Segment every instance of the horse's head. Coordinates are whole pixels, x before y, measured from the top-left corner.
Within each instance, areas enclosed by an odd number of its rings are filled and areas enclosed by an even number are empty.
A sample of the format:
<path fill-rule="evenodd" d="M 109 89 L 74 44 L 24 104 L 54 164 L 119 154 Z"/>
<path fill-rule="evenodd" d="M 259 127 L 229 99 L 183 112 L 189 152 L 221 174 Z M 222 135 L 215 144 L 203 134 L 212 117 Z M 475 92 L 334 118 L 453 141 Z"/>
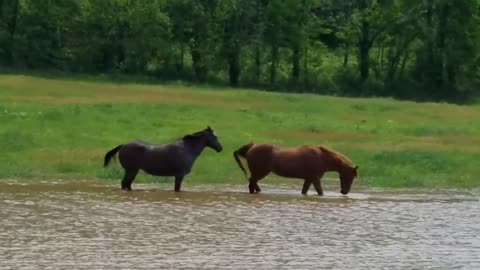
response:
<path fill-rule="evenodd" d="M 204 131 L 204 132 L 206 139 L 206 146 L 207 146 L 213 149 L 218 152 L 221 152 L 223 149 L 223 147 L 219 141 L 215 133 L 211 128 L 209 125 Z"/>
<path fill-rule="evenodd" d="M 358 173 L 358 166 L 353 166 L 355 167 L 350 166 L 346 166 L 340 173 L 340 182 L 341 188 L 340 192 L 344 195 L 348 194 L 349 193 L 354 179 L 357 177 Z"/>
<path fill-rule="evenodd" d="M 186 135 L 183 138 L 183 140 L 191 140 L 204 143 L 204 145 L 213 149 L 218 152 L 221 152 L 223 149 L 223 147 L 219 141 L 213 130 L 209 125 L 206 129 L 196 132 L 192 134 Z"/>

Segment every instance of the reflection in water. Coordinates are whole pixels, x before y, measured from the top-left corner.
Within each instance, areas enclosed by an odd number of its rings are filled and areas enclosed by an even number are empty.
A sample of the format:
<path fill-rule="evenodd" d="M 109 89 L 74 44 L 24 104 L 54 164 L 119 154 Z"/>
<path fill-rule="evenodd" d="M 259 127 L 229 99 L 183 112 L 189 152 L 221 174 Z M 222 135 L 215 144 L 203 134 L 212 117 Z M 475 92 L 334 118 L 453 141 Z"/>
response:
<path fill-rule="evenodd" d="M 325 198 L 301 196 L 298 190 L 278 190 L 265 188 L 265 194 L 251 195 L 242 187 L 213 187 L 187 191 L 177 194 L 169 190 L 170 186 L 160 189 L 144 188 L 130 193 L 120 191 L 116 185 L 95 185 L 91 183 L 27 184 L 0 182 L 0 269 L 307 269 L 455 269 L 480 269 L 480 214 L 479 193 L 467 194 L 463 193 L 401 194 L 372 191 L 343 197 L 336 193 L 327 193 Z"/>

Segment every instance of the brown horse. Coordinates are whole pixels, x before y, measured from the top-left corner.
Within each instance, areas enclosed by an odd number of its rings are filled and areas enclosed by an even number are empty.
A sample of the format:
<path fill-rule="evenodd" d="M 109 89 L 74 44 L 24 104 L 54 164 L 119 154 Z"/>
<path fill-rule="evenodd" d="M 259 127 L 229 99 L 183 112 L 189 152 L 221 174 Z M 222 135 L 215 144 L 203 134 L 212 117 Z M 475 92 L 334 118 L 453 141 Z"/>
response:
<path fill-rule="evenodd" d="M 261 190 L 257 183 L 271 172 L 283 177 L 304 179 L 302 194 L 306 195 L 312 183 L 317 191 L 318 195 L 322 196 L 323 192 L 320 181 L 325 172 L 334 171 L 340 173 L 340 184 L 341 188 L 340 192 L 344 195 L 348 194 L 354 179 L 357 175 L 358 166 L 356 166 L 345 156 L 337 152 L 321 146 L 303 146 L 287 148 L 269 144 L 258 144 L 250 143 L 233 152 L 234 157 L 239 166 L 247 177 L 247 173 L 240 160 L 240 156 L 246 159 L 251 175 L 249 179 L 249 189 L 250 193 L 259 193 Z"/>

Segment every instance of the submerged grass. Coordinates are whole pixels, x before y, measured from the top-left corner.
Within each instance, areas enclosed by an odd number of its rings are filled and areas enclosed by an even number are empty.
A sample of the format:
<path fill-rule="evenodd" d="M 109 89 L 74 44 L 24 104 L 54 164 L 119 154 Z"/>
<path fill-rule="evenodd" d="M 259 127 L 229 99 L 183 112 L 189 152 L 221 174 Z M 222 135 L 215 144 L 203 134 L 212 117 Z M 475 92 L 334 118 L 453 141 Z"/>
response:
<path fill-rule="evenodd" d="M 317 144 L 331 147 L 344 153 L 360 166 L 360 178 L 357 184 L 375 187 L 465 187 L 480 186 L 480 125 L 474 120 L 480 118 L 480 107 L 430 103 L 401 102 L 389 99 L 357 99 L 297 94 L 270 93 L 245 89 L 213 89 L 174 85 L 132 84 L 93 80 L 58 79 L 16 75 L 0 75 L 0 82 L 0 178 L 42 179 L 59 178 L 93 178 L 119 181 L 123 173 L 117 163 L 106 169 L 102 168 L 103 156 L 110 148 L 135 138 L 159 143 L 168 142 L 210 125 L 215 129 L 225 149 L 221 154 L 207 149 L 197 162 L 192 172 L 187 178 L 187 183 L 245 183 L 245 179 L 232 157 L 232 151 L 250 141 L 275 143 L 285 145 Z M 141 173 L 136 181 L 143 182 L 166 182 L 172 179 L 149 176 Z M 270 176 L 268 182 L 281 181 L 286 182 L 297 181 Z M 326 176 L 336 178 L 335 173 Z"/>

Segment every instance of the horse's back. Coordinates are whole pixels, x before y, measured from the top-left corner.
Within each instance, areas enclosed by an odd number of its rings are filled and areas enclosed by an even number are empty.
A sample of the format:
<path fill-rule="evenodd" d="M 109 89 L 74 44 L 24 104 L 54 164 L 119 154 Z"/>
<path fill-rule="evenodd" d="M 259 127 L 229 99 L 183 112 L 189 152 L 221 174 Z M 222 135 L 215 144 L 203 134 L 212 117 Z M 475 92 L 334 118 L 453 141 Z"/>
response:
<path fill-rule="evenodd" d="M 270 156 L 273 158 L 279 157 L 282 158 L 298 158 L 305 157 L 306 155 L 310 156 L 317 153 L 318 149 L 314 147 L 306 145 L 302 146 L 292 147 L 284 147 L 272 144 L 256 144 L 248 150 L 246 157 L 247 156 L 260 155 Z"/>
<path fill-rule="evenodd" d="M 148 152 L 163 146 L 164 145 L 159 145 L 151 143 L 145 141 L 135 140 L 136 141 L 131 141 L 123 145 L 119 150 L 119 155 L 120 161 L 124 160 L 124 161 L 132 163 L 136 160 L 135 164 L 136 163 L 140 162 L 140 159 Z"/>
<path fill-rule="evenodd" d="M 151 148 L 154 147 L 154 144 L 142 141 L 131 141 L 123 145 L 119 151 L 120 154 L 137 154 L 142 153 Z"/>
<path fill-rule="evenodd" d="M 172 164 L 182 163 L 182 161 L 186 158 L 185 151 L 184 147 L 176 143 L 171 144 L 153 145 L 148 145 L 144 155 L 146 164 L 150 164 L 153 166 L 154 163 L 162 163 L 170 166 L 174 166 Z"/>
<path fill-rule="evenodd" d="M 273 154 L 274 151 L 276 150 L 277 146 L 270 144 L 254 144 L 247 152 L 245 156 L 246 156 L 247 160 L 253 158 L 271 158 Z"/>
<path fill-rule="evenodd" d="M 318 150 L 310 146 L 299 146 L 297 147 L 287 147 L 277 148 L 274 152 L 272 168 L 275 173 L 281 176 L 289 177 L 304 178 L 315 174 L 316 167 L 318 166 Z"/>
<path fill-rule="evenodd" d="M 316 155 L 319 149 L 310 146 L 286 147 L 270 144 L 257 144 L 250 148 L 246 155 L 250 170 L 251 169 L 263 170 L 267 169 L 274 172 L 275 174 L 286 177 L 296 177 L 303 178 L 312 173 L 310 173 L 317 161 Z"/>
<path fill-rule="evenodd" d="M 140 160 L 144 153 L 147 148 L 146 144 L 142 142 L 138 141 L 132 141 L 122 145 L 122 146 L 119 150 L 118 154 L 119 158 L 119 160 L 122 166 L 127 169 L 134 169 L 138 168 Z"/>

